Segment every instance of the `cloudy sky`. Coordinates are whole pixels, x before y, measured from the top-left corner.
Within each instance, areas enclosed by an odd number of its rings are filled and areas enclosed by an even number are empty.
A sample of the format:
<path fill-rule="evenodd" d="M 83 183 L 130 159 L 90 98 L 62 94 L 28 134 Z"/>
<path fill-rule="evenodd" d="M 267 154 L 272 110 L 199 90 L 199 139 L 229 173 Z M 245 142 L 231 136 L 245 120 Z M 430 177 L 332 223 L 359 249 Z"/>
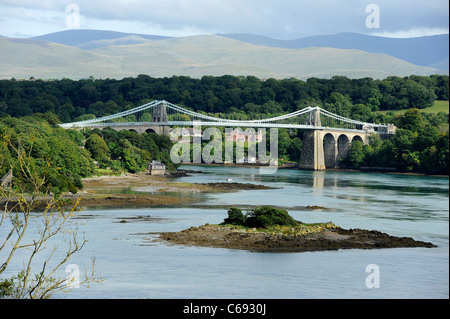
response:
<path fill-rule="evenodd" d="M 230 33 L 253 33 L 281 39 L 292 39 L 306 36 L 350 32 L 398 37 L 407 37 L 449 33 L 449 0 L 282 0 L 38 0 L 0 0 L 0 35 L 12 37 L 30 37 L 75 28 L 105 30 L 171 36 L 185 36 L 203 34 Z"/>

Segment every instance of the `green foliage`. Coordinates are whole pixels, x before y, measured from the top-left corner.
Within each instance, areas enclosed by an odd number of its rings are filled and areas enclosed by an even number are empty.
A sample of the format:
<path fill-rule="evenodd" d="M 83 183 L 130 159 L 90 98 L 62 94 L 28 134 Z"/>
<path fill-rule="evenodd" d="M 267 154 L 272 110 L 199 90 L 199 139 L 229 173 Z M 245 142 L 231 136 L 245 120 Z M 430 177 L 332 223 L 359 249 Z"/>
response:
<path fill-rule="evenodd" d="M 401 115 L 396 116 L 394 120 L 394 124 L 399 128 L 405 129 L 407 130 L 416 131 L 420 130 L 423 126 L 425 124 L 423 119 L 422 114 L 419 109 L 409 109 L 407 112 Z"/>
<path fill-rule="evenodd" d="M 367 150 L 364 149 L 364 147 L 363 142 L 355 140 L 357 141 L 353 141 L 350 149 L 348 155 L 342 162 L 345 166 L 360 167 L 364 162 Z"/>
<path fill-rule="evenodd" d="M 134 78 L 95 80 L 84 79 L 76 81 L 65 79 L 46 82 L 42 81 L 16 81 L 4 80 L 0 81 L 0 114 L 6 114 L 16 117 L 31 115 L 37 113 L 58 115 L 55 119 L 48 118 L 47 122 L 53 125 L 56 119 L 65 122 L 89 119 L 115 113 L 138 106 L 153 99 L 167 100 L 195 110 L 213 114 L 224 114 L 235 119 L 245 120 L 263 115 L 274 115 L 296 111 L 301 107 L 312 105 L 318 105 L 345 116 L 354 111 L 351 107 L 358 105 L 356 112 L 359 116 L 367 116 L 367 111 L 361 104 L 371 111 L 417 108 L 421 109 L 431 106 L 435 99 L 449 100 L 449 77 L 445 75 L 399 77 L 389 77 L 383 80 L 374 80 L 370 78 L 352 79 L 342 76 L 335 76 L 330 79 L 322 79 L 312 78 L 305 81 L 294 79 L 285 79 L 281 80 L 269 79 L 263 81 L 251 76 L 231 76 L 227 75 L 219 77 L 205 76 L 201 79 L 179 76 L 168 78 L 154 78 L 144 75 Z"/>
<path fill-rule="evenodd" d="M 51 190 L 54 194 L 69 191 L 75 193 L 83 186 L 80 178 L 91 176 L 94 171 L 92 160 L 88 152 L 78 146 L 64 129 L 52 127 L 40 116 L 21 119 L 6 117 L 0 119 L 0 175 L 3 175 L 12 168 L 14 177 L 14 185 L 26 192 L 32 185 L 28 185 L 25 174 L 35 174 L 46 177 L 42 191 Z M 18 163 L 17 155 L 25 158 L 29 164 L 30 172 L 23 171 Z"/>
<path fill-rule="evenodd" d="M 0 280 L 0 299 L 5 299 L 12 298 L 14 297 L 15 283 L 15 278 L 10 278 L 12 279 L 4 279 Z"/>
<path fill-rule="evenodd" d="M 75 81 L 67 79 L 51 81 L 22 81 L 0 80 L 0 122 L 12 129 L 11 144 L 17 146 L 20 140 L 26 150 L 32 151 L 31 157 L 40 161 L 36 164 L 56 169 L 59 174 L 67 176 L 75 186 L 79 184 L 79 178 L 93 174 L 92 158 L 98 161 L 100 169 L 110 168 L 117 173 L 124 170 L 135 172 L 145 169 L 145 161 L 149 159 L 163 161 L 170 170 L 177 168 L 170 160 L 171 141 L 167 137 L 154 134 L 139 134 L 127 131 L 116 132 L 111 129 L 59 132 L 55 127 L 57 123 L 89 119 L 130 109 L 148 102 L 152 99 L 167 100 L 198 112 L 236 120 L 260 119 L 296 111 L 308 106 L 320 106 L 339 115 L 366 122 L 385 123 L 394 123 L 400 128 L 398 137 L 361 149 L 357 144 L 350 153 L 349 166 L 392 166 L 403 170 L 436 171 L 448 171 L 448 165 L 444 160 L 448 151 L 446 144 L 439 135 L 448 131 L 448 113 L 427 114 L 417 111 L 430 107 L 436 99 L 449 101 L 449 76 L 443 75 L 399 77 L 392 76 L 382 80 L 375 80 L 370 78 L 350 79 L 344 76 L 335 76 L 330 79 L 311 78 L 305 81 L 294 79 L 273 79 L 261 80 L 252 76 L 208 76 L 198 79 L 182 76 L 174 76 L 170 78 L 155 78 L 145 75 L 140 75 L 134 78 L 96 80 L 86 79 Z M 302 148 L 302 132 L 294 130 L 279 130 L 279 157 L 285 159 L 298 162 Z M 0 174 L 8 171 L 13 161 L 10 157 L 10 146 L 0 145 Z M 399 116 L 392 112 L 374 113 L 379 110 L 395 111 L 411 109 L 418 109 Z M 74 146 L 82 146 L 85 140 L 88 152 L 80 148 L 74 151 Z M 27 117 L 19 122 L 6 116 Z M 186 115 L 180 115 L 178 120 L 187 120 Z M 440 127 L 437 134 L 430 126 Z M 143 119 L 150 119 L 149 114 L 142 114 Z M 95 133 L 99 138 L 90 136 Z"/>
<path fill-rule="evenodd" d="M 109 168 L 114 172 L 119 172 L 124 170 L 133 173 L 145 171 L 150 160 L 157 160 L 163 162 L 169 171 L 175 171 L 177 166 L 173 164 L 170 158 L 170 150 L 173 144 L 169 137 L 165 136 L 160 136 L 155 133 L 144 134 L 140 135 L 134 131 L 116 131 L 110 128 L 106 128 L 102 130 L 85 131 L 87 138 L 86 143 L 86 147 L 97 161 L 101 169 Z"/>
<path fill-rule="evenodd" d="M 369 145 L 363 145 L 359 142 L 353 142 L 348 155 L 342 162 L 343 166 L 359 167 L 363 166 L 382 167 L 393 167 L 400 171 L 408 171 L 441 174 L 449 174 L 449 151 L 448 130 L 445 134 L 435 126 L 443 121 L 448 121 L 448 116 L 438 115 L 426 115 L 417 109 L 411 109 L 403 113 L 397 114 L 395 118 L 395 123 L 399 127 L 395 135 L 389 139 L 383 141 L 376 135 L 371 138 Z"/>
<path fill-rule="evenodd" d="M 276 225 L 283 226 L 292 226 L 294 227 L 298 225 L 298 222 L 291 217 L 286 210 L 282 209 L 278 209 L 268 206 L 262 206 L 249 211 L 245 216 L 240 209 L 236 208 L 231 208 L 228 212 L 228 218 L 225 219 L 223 224 L 229 224 L 248 227 L 251 228 L 265 228 Z"/>
<path fill-rule="evenodd" d="M 245 223 L 245 217 L 241 209 L 232 207 L 228 211 L 228 218 L 224 219 L 224 224 L 239 225 L 244 225 Z"/>
<path fill-rule="evenodd" d="M 107 145 L 103 139 L 98 135 L 96 134 L 92 134 L 87 138 L 86 142 L 85 147 L 91 154 L 94 159 L 98 161 L 102 160 L 108 157 L 108 154 L 109 150 Z"/>

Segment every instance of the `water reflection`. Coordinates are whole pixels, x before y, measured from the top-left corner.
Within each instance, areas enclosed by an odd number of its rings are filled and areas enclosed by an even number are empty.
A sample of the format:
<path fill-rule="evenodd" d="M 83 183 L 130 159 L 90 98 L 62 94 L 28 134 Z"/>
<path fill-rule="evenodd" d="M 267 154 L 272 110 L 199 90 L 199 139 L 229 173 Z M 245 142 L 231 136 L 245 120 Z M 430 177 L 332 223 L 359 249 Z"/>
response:
<path fill-rule="evenodd" d="M 325 173 L 323 172 L 319 172 L 317 171 L 313 173 L 313 187 L 315 190 L 323 188 L 325 183 Z"/>

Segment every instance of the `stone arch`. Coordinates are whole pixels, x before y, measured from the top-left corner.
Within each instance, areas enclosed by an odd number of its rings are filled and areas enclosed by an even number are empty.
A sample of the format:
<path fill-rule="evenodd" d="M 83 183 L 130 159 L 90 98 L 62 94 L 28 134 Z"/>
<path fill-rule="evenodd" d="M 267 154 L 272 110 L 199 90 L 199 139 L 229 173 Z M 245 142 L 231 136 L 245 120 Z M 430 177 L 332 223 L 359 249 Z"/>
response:
<path fill-rule="evenodd" d="M 324 137 L 323 141 L 324 151 L 324 156 L 325 164 L 326 168 L 332 168 L 336 167 L 336 156 L 337 158 L 336 149 L 336 140 L 332 133 L 327 133 Z"/>
<path fill-rule="evenodd" d="M 347 135 L 343 134 L 341 134 L 338 138 L 338 158 L 344 159 L 343 158 L 347 157 L 349 150 L 350 145 L 350 141 Z"/>
<path fill-rule="evenodd" d="M 154 133 L 158 134 L 158 133 L 155 129 L 151 128 L 149 128 L 145 130 L 146 135 L 147 134 Z"/>
<path fill-rule="evenodd" d="M 351 143 L 355 142 L 356 141 L 360 141 L 363 145 L 364 143 L 364 141 L 362 137 L 358 135 L 355 135 L 353 138 Z"/>
<path fill-rule="evenodd" d="M 138 135 L 139 133 L 137 130 L 133 129 L 128 129 L 128 131 L 137 133 Z"/>

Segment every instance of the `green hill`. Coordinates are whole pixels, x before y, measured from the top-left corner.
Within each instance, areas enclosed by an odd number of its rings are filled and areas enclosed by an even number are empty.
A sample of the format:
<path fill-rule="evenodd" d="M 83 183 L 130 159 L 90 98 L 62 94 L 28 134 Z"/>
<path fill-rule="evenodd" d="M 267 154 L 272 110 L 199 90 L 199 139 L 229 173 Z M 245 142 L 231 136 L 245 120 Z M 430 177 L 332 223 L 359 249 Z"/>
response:
<path fill-rule="evenodd" d="M 7 38 L 0 38 L 0 49 L 1 53 L 0 66 L 0 78 L 4 79 L 13 78 L 23 78 L 27 79 L 31 77 L 47 79 L 58 79 L 63 77 L 76 79 L 89 77 L 89 75 L 97 75 L 104 77 L 113 77 L 117 75 L 121 72 L 121 66 L 117 59 L 107 56 L 79 49 L 74 47 L 36 40 Z"/>
<path fill-rule="evenodd" d="M 92 76 L 96 78 L 120 78 L 145 74 L 155 77 L 183 75 L 199 78 L 205 75 L 252 75 L 262 78 L 285 78 L 294 77 L 300 79 L 306 79 L 312 77 L 329 78 L 335 75 L 342 75 L 352 78 L 370 77 L 380 79 L 392 75 L 404 76 L 409 75 L 427 75 L 438 73 L 437 69 L 417 66 L 385 54 L 369 53 L 357 50 L 322 48 L 289 49 L 264 47 L 213 35 L 198 36 L 166 39 L 141 44 L 104 46 L 97 49 L 88 51 L 73 47 L 35 40 L 0 38 L 0 49 L 2 56 L 0 63 L 0 78 L 50 78 L 70 78 L 77 79 Z"/>

